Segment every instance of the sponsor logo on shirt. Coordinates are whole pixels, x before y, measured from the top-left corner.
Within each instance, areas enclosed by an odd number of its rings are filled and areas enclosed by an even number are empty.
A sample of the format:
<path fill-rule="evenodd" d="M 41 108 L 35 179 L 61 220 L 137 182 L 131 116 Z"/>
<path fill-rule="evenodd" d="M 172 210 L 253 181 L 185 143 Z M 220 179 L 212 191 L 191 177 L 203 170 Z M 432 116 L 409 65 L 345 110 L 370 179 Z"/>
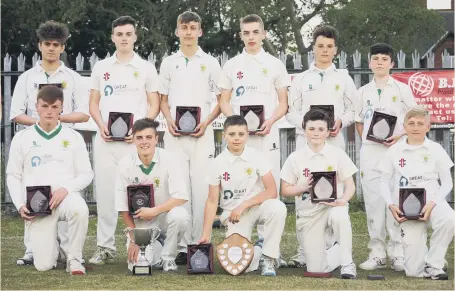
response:
<path fill-rule="evenodd" d="M 38 167 L 41 163 L 41 158 L 38 156 L 33 156 L 31 159 L 31 166 L 34 167 Z"/>
<path fill-rule="evenodd" d="M 32 145 L 31 148 L 41 147 L 41 145 L 37 144 L 37 142 L 36 141 L 32 141 Z"/>
<path fill-rule="evenodd" d="M 406 160 L 403 158 L 402 157 L 399 161 L 399 163 L 398 163 L 401 168 L 403 168 L 406 164 Z"/>
<path fill-rule="evenodd" d="M 280 149 L 278 147 L 277 149 L 276 143 L 273 143 L 272 146 L 273 147 L 269 150 L 272 151 Z"/>
<path fill-rule="evenodd" d="M 224 172 L 222 176 L 222 179 L 225 181 L 229 181 L 230 179 L 230 174 L 228 172 Z"/>
<path fill-rule="evenodd" d="M 139 91 L 139 88 L 135 87 L 130 87 L 126 84 L 119 84 L 121 85 L 116 85 L 110 86 L 112 85 L 106 85 L 104 89 L 105 96 L 108 96 L 113 94 L 116 95 L 121 94 L 126 92 L 129 93 L 134 93 Z"/>
<path fill-rule="evenodd" d="M 236 91 L 236 96 L 238 97 L 243 95 L 245 91 L 245 87 L 243 86 L 241 86 L 237 88 Z"/>
<path fill-rule="evenodd" d="M 403 176 L 402 176 L 399 181 L 399 187 L 407 187 L 409 182 L 407 178 Z"/>
<path fill-rule="evenodd" d="M 223 193 L 223 199 L 227 200 L 229 199 L 233 199 L 235 200 L 239 199 L 246 194 L 247 190 L 248 189 L 238 189 L 233 191 L 231 190 L 224 190 Z"/>
<path fill-rule="evenodd" d="M 113 87 L 109 85 L 106 85 L 104 89 L 104 92 L 105 96 L 108 96 L 113 94 Z"/>
<path fill-rule="evenodd" d="M 107 71 L 104 75 L 104 80 L 107 81 L 110 79 L 110 73 L 108 72 Z"/>
<path fill-rule="evenodd" d="M 303 193 L 302 194 L 302 201 L 305 201 L 307 198 L 308 200 L 308 198 L 310 194 L 309 192 L 305 192 Z"/>
<path fill-rule="evenodd" d="M 306 167 L 303 171 L 303 175 L 306 177 L 308 177 L 310 173 L 310 170 L 307 168 Z"/>
<path fill-rule="evenodd" d="M 233 192 L 230 190 L 224 190 L 223 195 L 223 199 L 225 200 L 232 199 L 233 197 Z"/>
<path fill-rule="evenodd" d="M 135 177 L 133 183 L 133 184 L 137 184 L 135 185 L 139 184 L 139 178 L 137 177 Z"/>
<path fill-rule="evenodd" d="M 373 114 L 373 110 L 370 108 L 366 111 L 365 115 L 365 119 L 371 119 L 371 118 Z"/>
<path fill-rule="evenodd" d="M 243 73 L 244 72 L 241 71 L 237 72 L 237 79 L 241 80 L 242 78 L 243 80 Z"/>

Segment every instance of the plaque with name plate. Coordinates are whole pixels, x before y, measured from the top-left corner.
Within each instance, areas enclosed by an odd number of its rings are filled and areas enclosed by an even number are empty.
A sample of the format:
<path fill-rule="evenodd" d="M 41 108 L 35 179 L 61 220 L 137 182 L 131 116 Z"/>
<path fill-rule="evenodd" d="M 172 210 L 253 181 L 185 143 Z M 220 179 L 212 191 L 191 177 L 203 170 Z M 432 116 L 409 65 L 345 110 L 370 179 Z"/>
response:
<path fill-rule="evenodd" d="M 326 113 L 329 118 L 328 125 L 328 127 L 329 131 L 333 131 L 333 128 L 335 124 L 334 105 L 310 105 L 310 110 L 317 109 L 315 110 L 320 110 Z"/>
<path fill-rule="evenodd" d="M 176 106 L 176 118 L 177 132 L 181 134 L 186 135 L 196 133 L 195 129 L 199 125 L 201 116 L 201 111 L 200 107 L 182 106 Z"/>
<path fill-rule="evenodd" d="M 244 118 L 246 120 L 248 129 L 250 135 L 253 135 L 260 130 L 261 127 L 264 122 L 264 106 L 262 105 L 246 105 L 244 106 L 240 106 L 240 116 Z"/>
<path fill-rule="evenodd" d="M 368 130 L 366 138 L 368 140 L 379 143 L 384 143 L 388 138 L 392 136 L 397 122 L 397 117 L 395 116 L 386 114 L 381 112 L 375 111 L 373 114 L 369 129 Z"/>
<path fill-rule="evenodd" d="M 213 246 L 210 242 L 209 244 L 188 245 L 187 250 L 187 274 L 213 274 L 214 269 L 213 266 Z"/>
<path fill-rule="evenodd" d="M 108 119 L 108 129 L 113 141 L 124 141 L 126 136 L 127 136 L 129 131 L 133 125 L 134 116 L 132 113 L 118 112 L 110 112 Z"/>
<path fill-rule="evenodd" d="M 254 247 L 252 243 L 246 238 L 242 236 L 237 233 L 234 233 L 227 238 L 220 244 L 216 248 L 218 260 L 222 267 L 230 274 L 235 276 L 242 274 L 247 269 L 251 262 L 254 256 Z"/>
<path fill-rule="evenodd" d="M 155 206 L 154 193 L 154 189 L 152 184 L 148 185 L 131 185 L 127 187 L 128 203 L 129 211 L 132 216 L 139 208 L 146 207 L 151 208 Z"/>
<path fill-rule="evenodd" d="M 411 220 L 417 220 L 422 217 L 421 212 L 426 203 L 426 190 L 423 188 L 399 188 L 399 210 L 403 213 L 402 217 L 406 217 L 406 219 Z"/>
<path fill-rule="evenodd" d="M 52 196 L 51 191 L 51 186 L 27 186 L 26 189 L 27 199 L 26 206 L 29 211 L 31 216 L 46 216 L 51 214 L 52 212 L 50 208 L 50 201 Z"/>
<path fill-rule="evenodd" d="M 337 184 L 336 171 L 328 171 L 326 172 L 312 172 L 313 179 L 312 186 L 310 189 L 310 195 L 312 203 L 327 202 L 332 202 L 336 200 L 337 196 Z"/>

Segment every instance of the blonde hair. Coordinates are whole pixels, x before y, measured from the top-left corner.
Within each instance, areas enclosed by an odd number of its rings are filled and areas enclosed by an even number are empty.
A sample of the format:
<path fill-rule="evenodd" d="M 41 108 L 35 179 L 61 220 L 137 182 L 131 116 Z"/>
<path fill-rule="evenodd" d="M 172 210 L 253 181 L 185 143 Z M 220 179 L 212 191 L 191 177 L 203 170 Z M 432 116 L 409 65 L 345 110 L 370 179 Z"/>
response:
<path fill-rule="evenodd" d="M 404 122 L 407 122 L 410 118 L 415 117 L 425 117 L 426 121 L 430 121 L 430 116 L 429 111 L 425 108 L 421 106 L 413 106 L 407 111 L 404 118 Z"/>

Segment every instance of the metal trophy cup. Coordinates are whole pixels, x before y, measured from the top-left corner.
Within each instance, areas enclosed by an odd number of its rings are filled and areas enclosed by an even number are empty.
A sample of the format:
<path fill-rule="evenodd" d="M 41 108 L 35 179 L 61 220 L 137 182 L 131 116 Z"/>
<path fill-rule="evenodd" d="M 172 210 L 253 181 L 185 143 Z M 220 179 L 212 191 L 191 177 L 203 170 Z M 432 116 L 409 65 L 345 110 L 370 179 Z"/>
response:
<path fill-rule="evenodd" d="M 136 243 L 140 248 L 140 255 L 138 261 L 134 264 L 133 269 L 133 275 L 152 275 L 152 267 L 151 262 L 148 261 L 145 255 L 145 250 L 148 245 L 154 242 L 159 235 L 159 229 L 153 228 L 155 229 L 149 228 L 136 228 L 133 230 L 134 234 L 134 239 Z"/>

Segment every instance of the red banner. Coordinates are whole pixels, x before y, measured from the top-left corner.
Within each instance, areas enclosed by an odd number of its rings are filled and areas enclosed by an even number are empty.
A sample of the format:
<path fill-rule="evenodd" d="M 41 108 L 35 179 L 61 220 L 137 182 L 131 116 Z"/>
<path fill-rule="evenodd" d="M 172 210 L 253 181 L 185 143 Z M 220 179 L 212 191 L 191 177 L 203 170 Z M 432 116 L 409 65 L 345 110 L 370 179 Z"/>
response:
<path fill-rule="evenodd" d="M 453 70 L 448 71 L 429 71 L 409 72 L 397 73 L 392 75 L 395 79 L 408 85 L 415 97 L 417 104 L 425 106 L 430 111 L 431 117 L 432 128 L 454 128 L 454 123 L 455 107 L 454 96 L 455 74 Z"/>

